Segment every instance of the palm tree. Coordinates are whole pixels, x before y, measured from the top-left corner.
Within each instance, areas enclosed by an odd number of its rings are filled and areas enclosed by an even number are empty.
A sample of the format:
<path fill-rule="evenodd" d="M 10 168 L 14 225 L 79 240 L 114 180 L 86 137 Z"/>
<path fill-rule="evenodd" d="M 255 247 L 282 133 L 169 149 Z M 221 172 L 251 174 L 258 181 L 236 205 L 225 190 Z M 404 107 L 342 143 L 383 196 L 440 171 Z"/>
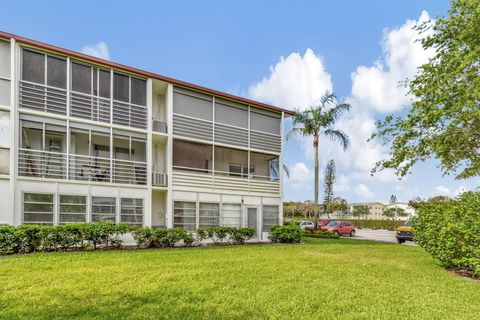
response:
<path fill-rule="evenodd" d="M 311 106 L 304 111 L 295 113 L 293 117 L 293 127 L 287 135 L 287 139 L 294 135 L 309 136 L 313 136 L 314 158 L 314 196 L 315 214 L 318 215 L 319 172 L 318 155 L 318 145 L 320 136 L 324 136 L 331 140 L 342 144 L 344 151 L 348 148 L 350 141 L 348 135 L 342 131 L 333 128 L 334 125 L 344 111 L 349 111 L 351 107 L 348 103 L 337 103 L 336 95 L 326 92 L 320 99 L 318 103 Z"/>

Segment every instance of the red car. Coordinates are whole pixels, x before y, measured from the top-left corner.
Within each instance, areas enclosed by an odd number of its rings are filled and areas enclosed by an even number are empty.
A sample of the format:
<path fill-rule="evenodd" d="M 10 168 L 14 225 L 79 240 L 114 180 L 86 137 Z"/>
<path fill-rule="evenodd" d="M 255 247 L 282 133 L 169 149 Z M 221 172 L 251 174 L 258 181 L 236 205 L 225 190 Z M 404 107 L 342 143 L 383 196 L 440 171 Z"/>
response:
<path fill-rule="evenodd" d="M 350 235 L 351 237 L 355 236 L 356 227 L 351 222 L 343 221 L 332 221 L 322 228 L 323 231 L 331 231 L 336 235 Z"/>
<path fill-rule="evenodd" d="M 318 220 L 315 222 L 315 226 L 317 230 L 322 229 L 320 228 L 324 227 L 333 220 Z"/>

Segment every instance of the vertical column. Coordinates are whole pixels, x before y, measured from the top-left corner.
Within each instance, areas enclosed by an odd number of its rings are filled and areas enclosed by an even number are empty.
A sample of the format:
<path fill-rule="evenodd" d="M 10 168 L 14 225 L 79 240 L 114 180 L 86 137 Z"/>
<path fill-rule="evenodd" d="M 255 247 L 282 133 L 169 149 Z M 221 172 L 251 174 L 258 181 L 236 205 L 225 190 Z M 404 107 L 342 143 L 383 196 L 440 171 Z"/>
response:
<path fill-rule="evenodd" d="M 144 205 L 144 226 L 151 226 L 152 224 L 153 217 L 152 200 L 153 196 L 152 189 L 152 182 L 153 154 L 152 123 L 153 115 L 152 117 L 153 105 L 153 84 L 152 79 L 148 78 L 147 81 L 147 130 L 146 153 L 147 159 L 146 164 L 147 168 L 146 172 L 147 176 L 147 188 L 148 190 Z"/>
<path fill-rule="evenodd" d="M 18 104 L 17 89 L 18 83 L 16 70 L 16 43 L 15 39 L 10 39 L 10 128 L 11 132 L 10 137 L 10 174 L 9 178 L 10 182 L 10 194 L 8 207 L 11 217 L 9 223 L 16 225 L 21 223 L 21 213 L 20 211 L 21 205 L 17 206 L 16 203 L 17 199 L 16 190 L 16 179 L 18 175 L 18 138 L 21 133 L 19 127 L 19 123 L 17 111 L 17 102 Z"/>
<path fill-rule="evenodd" d="M 215 189 L 215 96 L 213 96 L 212 99 L 212 189 Z"/>
<path fill-rule="evenodd" d="M 66 179 L 69 179 L 70 161 L 70 146 L 71 142 L 70 127 L 70 122 L 69 118 L 70 114 L 70 82 L 71 84 L 70 77 L 70 57 L 67 57 L 67 72 L 66 99 L 66 104 L 67 104 L 66 108 L 67 114 L 66 114 L 68 118 L 67 121 L 66 136 L 67 140 L 66 153 Z"/>
<path fill-rule="evenodd" d="M 114 74 L 113 69 L 110 69 L 110 125 L 114 124 L 113 123 L 113 96 L 114 84 L 113 86 Z M 113 160 L 112 162 L 113 154 L 113 134 L 112 127 L 110 127 L 110 184 L 113 180 Z"/>
<path fill-rule="evenodd" d="M 166 107 L 166 111 L 167 133 L 168 133 L 167 140 L 167 153 L 166 158 L 167 160 L 165 165 L 167 173 L 167 199 L 165 217 L 166 226 L 169 228 L 173 228 L 173 189 L 172 191 L 173 183 L 172 184 L 173 176 L 173 85 L 168 83 L 167 92 Z"/>
<path fill-rule="evenodd" d="M 251 162 L 250 155 L 250 147 L 251 149 L 250 142 L 250 118 L 251 120 L 250 114 L 251 108 L 252 107 L 248 106 L 248 151 L 247 151 L 248 153 L 247 158 L 248 156 L 247 163 L 247 178 L 248 188 L 248 192 L 250 192 L 250 178 L 251 180 L 250 171 Z"/>
<path fill-rule="evenodd" d="M 284 145 L 285 141 L 284 132 L 284 122 L 285 116 L 284 112 L 282 112 L 281 121 L 281 128 L 280 132 L 281 136 L 281 147 L 279 159 L 279 169 L 278 167 L 279 175 L 279 191 L 280 195 L 279 212 L 279 224 L 282 225 L 283 223 L 283 180 L 284 174 L 283 165 Z"/>

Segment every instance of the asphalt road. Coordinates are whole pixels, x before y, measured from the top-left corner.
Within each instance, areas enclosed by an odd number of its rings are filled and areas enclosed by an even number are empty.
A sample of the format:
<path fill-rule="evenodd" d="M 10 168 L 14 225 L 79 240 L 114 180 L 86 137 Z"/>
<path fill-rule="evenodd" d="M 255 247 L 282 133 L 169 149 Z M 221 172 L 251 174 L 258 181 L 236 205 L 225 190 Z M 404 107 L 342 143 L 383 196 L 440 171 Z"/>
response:
<path fill-rule="evenodd" d="M 372 240 L 382 242 L 397 243 L 394 231 L 383 230 L 361 229 L 357 229 L 356 234 L 357 235 L 351 239 L 368 240 Z M 407 245 L 416 245 L 414 242 L 408 241 L 404 243 Z"/>

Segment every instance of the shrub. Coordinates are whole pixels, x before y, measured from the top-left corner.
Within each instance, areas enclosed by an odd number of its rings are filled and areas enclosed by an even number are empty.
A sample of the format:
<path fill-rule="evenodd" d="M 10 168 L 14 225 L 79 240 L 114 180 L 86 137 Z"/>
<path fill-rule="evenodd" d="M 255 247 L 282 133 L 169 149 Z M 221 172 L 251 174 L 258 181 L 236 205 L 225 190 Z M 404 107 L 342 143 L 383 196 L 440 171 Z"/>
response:
<path fill-rule="evenodd" d="M 337 239 L 341 237 L 340 236 L 333 233 L 334 232 L 330 230 L 328 231 L 317 231 L 311 232 L 310 230 L 306 230 L 305 229 L 303 237 L 316 238 Z"/>
<path fill-rule="evenodd" d="M 288 225 L 280 226 L 276 225 L 271 227 L 271 232 L 269 238 L 272 242 L 289 243 L 297 243 L 301 241 L 301 238 L 304 232 L 298 225 Z"/>
<path fill-rule="evenodd" d="M 251 228 L 231 228 L 229 235 L 229 238 L 232 243 L 237 244 L 244 244 L 245 241 L 250 239 L 254 236 L 255 232 L 255 230 Z"/>
<path fill-rule="evenodd" d="M 443 265 L 450 268 L 456 268 L 471 272 L 473 275 L 480 276 L 480 193 L 468 192 L 456 199 L 451 199 L 441 203 L 425 202 L 418 204 L 418 217 L 414 218 L 415 238 L 416 242 L 435 258 L 442 262 Z"/>
<path fill-rule="evenodd" d="M 12 226 L 6 225 L 2 225 L 4 226 L 0 226 L 0 254 L 2 255 L 9 254 L 18 253 L 19 251 L 20 242 L 17 234 L 16 233 L 16 228 Z"/>

